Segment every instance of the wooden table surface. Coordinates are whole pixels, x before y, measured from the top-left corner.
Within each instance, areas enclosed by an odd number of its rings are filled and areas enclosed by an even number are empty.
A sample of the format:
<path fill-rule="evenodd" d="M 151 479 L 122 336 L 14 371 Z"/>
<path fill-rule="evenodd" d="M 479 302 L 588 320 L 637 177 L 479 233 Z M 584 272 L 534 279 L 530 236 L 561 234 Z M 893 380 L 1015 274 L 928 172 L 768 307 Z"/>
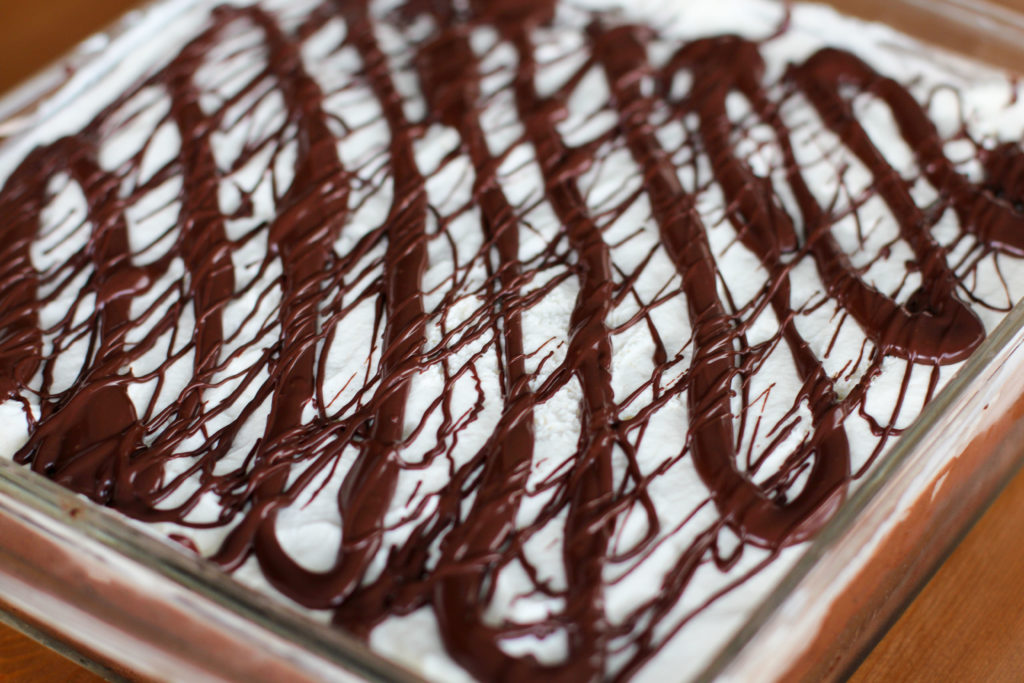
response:
<path fill-rule="evenodd" d="M 1024 474 L 1016 477 L 853 676 L 857 683 L 880 681 L 1024 681 L 1024 544 L 1020 540 L 1024 526 Z M 0 93 L 15 84 L 91 33 L 100 29 L 137 2 L 130 0 L 0 0 Z M 0 625 L 0 681 L 15 683 L 51 681 L 90 683 L 101 679 L 7 627 Z M 1023 9 L 1024 0 L 1000 0 Z"/>

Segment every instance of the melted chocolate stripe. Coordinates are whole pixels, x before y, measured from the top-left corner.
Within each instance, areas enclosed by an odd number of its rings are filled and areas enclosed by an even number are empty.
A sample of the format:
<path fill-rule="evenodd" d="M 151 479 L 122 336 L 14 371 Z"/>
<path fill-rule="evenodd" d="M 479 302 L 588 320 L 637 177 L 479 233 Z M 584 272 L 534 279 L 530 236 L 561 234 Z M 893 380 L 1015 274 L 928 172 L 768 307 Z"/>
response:
<path fill-rule="evenodd" d="M 819 207 L 814 203 L 794 160 L 791 180 L 807 224 L 808 238 L 822 277 L 831 295 L 838 299 L 884 353 L 915 361 L 947 364 L 965 360 L 983 340 L 986 332 L 977 317 L 953 292 L 955 280 L 946 263 L 945 250 L 931 238 L 923 212 L 914 204 L 905 182 L 872 144 L 860 124 L 853 118 L 849 103 L 839 97 L 835 71 L 843 72 L 849 61 L 830 52 L 819 52 L 801 66 L 791 69 L 791 75 L 825 122 L 869 169 L 875 178 L 875 187 L 892 211 L 904 239 L 914 251 L 923 282 L 922 286 L 902 307 L 863 282 L 830 236 L 818 237 L 828 229 Z M 788 163 L 793 153 L 787 139 L 782 144 Z M 782 129 L 776 118 L 776 131 Z M 780 141 L 787 136 L 780 132 Z"/>
<path fill-rule="evenodd" d="M 79 381 L 60 397 L 60 411 L 46 410 L 28 441 L 14 457 L 18 462 L 30 462 L 34 470 L 51 474 L 59 482 L 102 502 L 110 498 L 127 465 L 126 455 L 140 437 L 134 408 L 117 374 L 124 355 L 122 334 L 129 317 L 130 296 L 145 278 L 128 263 L 126 227 L 116 199 L 117 183 L 95 164 L 95 151 L 89 143 L 66 137 L 45 150 L 46 155 L 63 159 L 68 166 L 72 180 L 77 183 L 85 196 L 92 233 L 90 258 L 94 271 L 85 289 L 96 294 L 97 313 L 90 321 L 91 335 L 98 338 L 98 349 L 91 349 L 91 368 L 79 376 Z M 105 410 L 99 415 L 88 407 L 101 402 Z M 43 167 L 53 168 L 52 163 L 43 161 Z M 130 479 L 122 483 L 131 487 Z"/>
<path fill-rule="evenodd" d="M 0 215 L 5 216 L 4 239 L 0 241 L 0 396 L 4 400 L 13 398 L 25 390 L 41 364 L 43 338 L 39 327 L 37 297 L 39 278 L 30 256 L 31 243 L 37 235 L 40 214 L 45 203 L 49 173 L 44 170 L 56 161 L 48 148 L 39 148 L 32 151 L 9 177 L 0 191 Z"/>
<path fill-rule="evenodd" d="M 377 44 L 366 2 L 338 2 L 338 10 L 348 23 L 349 38 L 362 58 L 368 84 L 378 100 L 392 136 L 390 149 L 394 199 L 386 223 L 388 227 L 388 244 L 384 262 L 385 276 L 384 303 L 386 308 L 385 343 L 380 363 L 382 381 L 376 400 L 377 406 L 366 446 L 344 480 L 340 496 L 343 524 L 343 546 L 349 589 L 355 584 L 381 544 L 381 522 L 393 495 L 399 470 L 397 450 L 403 439 L 405 408 L 417 356 L 425 344 L 425 320 L 421 283 L 427 264 L 425 237 L 427 201 L 424 180 L 416 165 L 412 144 L 412 129 L 403 112 L 401 100 L 389 73 L 387 59 Z"/>
<path fill-rule="evenodd" d="M 238 17 L 247 17 L 262 30 L 269 47 L 268 65 L 289 107 L 288 120 L 297 126 L 295 176 L 279 203 L 280 210 L 269 230 L 268 242 L 283 262 L 281 315 L 282 336 L 274 382 L 276 387 L 264 438 L 256 458 L 269 467 L 292 456 L 284 442 L 302 434 L 302 412 L 316 396 L 316 346 L 319 335 L 318 319 L 322 278 L 330 270 L 334 242 L 347 219 L 349 187 L 322 105 L 323 95 L 318 84 L 304 69 L 297 47 L 265 12 L 252 8 L 239 10 Z M 275 528 L 277 505 L 287 500 L 282 495 L 289 470 L 281 469 L 261 483 L 254 500 L 259 525 L 242 525 L 247 532 L 252 529 L 255 554 L 268 581 L 291 598 L 308 607 L 328 607 L 344 589 L 336 572 L 309 572 L 292 560 L 278 543 Z M 329 455 L 321 460 L 308 477 L 333 460 Z"/>
<path fill-rule="evenodd" d="M 462 572 L 437 583 L 435 604 L 442 635 L 452 652 L 473 654 L 459 658 L 461 663 L 484 680 L 512 679 L 528 673 L 536 676 L 537 664 L 515 665 L 495 644 L 496 631 L 482 622 L 484 582 L 494 580 L 498 568 L 494 559 L 515 533 L 515 521 L 533 458 L 532 394 L 526 374 L 521 312 L 510 303 L 520 296 L 520 275 L 518 227 L 516 215 L 498 184 L 495 172 L 497 161 L 490 154 L 480 122 L 475 114 L 479 95 L 478 65 L 464 33 L 449 29 L 421 50 L 418 61 L 425 95 L 439 120 L 458 131 L 477 172 L 475 187 L 483 215 L 482 228 L 498 250 L 498 279 L 505 304 L 502 309 L 505 375 L 503 423 L 497 429 L 504 437 L 490 440 L 481 455 L 485 463 L 473 507 L 463 524 L 455 526 L 444 541 L 445 562 L 479 567 L 474 573 Z"/>
<path fill-rule="evenodd" d="M 743 243 L 758 255 L 773 280 L 771 302 L 810 398 L 816 429 L 810 443 L 817 452 L 814 468 L 802 492 L 792 500 L 781 504 L 737 468 L 730 399 L 736 364 L 731 322 L 717 294 L 714 260 L 691 196 L 684 191 L 667 154 L 660 147 L 650 128 L 651 100 L 641 94 L 640 78 L 653 78 L 638 28 L 622 27 L 605 32 L 595 25 L 591 30 L 596 58 L 605 67 L 627 145 L 644 174 L 645 187 L 666 247 L 683 281 L 696 341 L 689 394 L 691 447 L 695 465 L 724 516 L 735 524 L 743 537 L 771 548 L 806 539 L 841 502 L 849 476 L 849 452 L 830 381 L 793 326 L 788 279 L 778 260 L 783 247 L 793 247 L 794 229 L 768 197 L 755 189 L 762 185 L 729 148 L 725 98 L 737 80 L 759 76 L 757 52 L 735 61 L 743 70 L 725 69 L 727 55 L 742 54 L 728 38 L 721 43 L 722 52 L 711 49 L 695 71 L 694 88 L 706 94 L 698 110 L 705 144 L 729 204 L 736 204 L 744 215 L 735 221 Z"/>
<path fill-rule="evenodd" d="M 199 104 L 199 91 L 192 79 L 208 49 L 208 41 L 217 35 L 215 30 L 189 45 L 169 67 L 168 93 L 172 101 L 171 116 L 178 127 L 182 143 L 181 160 L 183 169 L 184 199 L 180 217 L 182 257 L 192 276 L 196 328 L 194 334 L 196 377 L 199 381 L 191 387 L 182 403 L 181 415 L 187 419 L 203 411 L 199 394 L 201 383 L 207 382 L 219 365 L 219 353 L 223 338 L 221 310 L 235 292 L 234 268 L 230 258 L 230 243 L 226 235 L 224 221 L 217 199 L 220 175 L 213 155 L 211 137 L 214 130 Z M 224 16 L 225 24 L 233 18 Z"/>
<path fill-rule="evenodd" d="M 612 348 L 606 320 L 611 309 L 614 286 L 609 251 L 596 225 L 588 215 L 585 202 L 573 179 L 579 167 L 572 153 L 561 140 L 554 123 L 560 104 L 539 98 L 534 85 L 536 67 L 531 40 L 526 32 L 513 32 L 511 38 L 519 59 L 519 68 L 514 85 L 517 106 L 544 177 L 549 200 L 579 258 L 579 292 L 569 321 L 571 326 L 567 362 L 578 379 L 583 393 L 580 442 L 573 467 L 575 487 L 570 496 L 564 551 L 570 594 L 586 596 L 575 602 L 574 622 L 569 629 L 569 659 L 580 678 L 591 678 L 603 669 L 607 636 L 602 597 L 602 571 L 614 521 L 607 515 L 613 495 L 611 461 L 616 435 L 611 426 L 616 414 L 610 371 Z"/>
<path fill-rule="evenodd" d="M 216 129 L 214 119 L 204 113 L 199 102 L 201 93 L 195 81 L 195 75 L 220 34 L 242 15 L 227 8 L 219 8 L 216 13 L 217 21 L 190 43 L 166 69 L 162 79 L 171 101 L 170 116 L 178 128 L 182 144 L 179 159 L 183 173 L 182 206 L 179 221 L 181 227 L 178 248 L 191 278 L 190 291 L 196 324 L 193 334 L 194 361 L 193 380 L 176 406 L 176 415 L 144 457 L 159 469 L 160 460 L 173 452 L 198 429 L 205 431 L 205 422 L 212 417 L 201 395 L 225 363 L 220 354 L 224 340 L 222 310 L 235 294 L 236 283 L 231 255 L 232 245 L 227 236 L 224 216 L 219 205 L 219 186 L 222 180 L 213 152 L 212 137 Z M 211 467 L 227 453 L 231 439 L 210 440 L 196 454 L 197 467 Z M 233 549 L 232 533 L 212 560 L 227 568 L 236 567 L 246 555 Z"/>
<path fill-rule="evenodd" d="M 943 152 L 941 139 L 935 125 L 922 107 L 905 88 L 892 79 L 883 77 L 864 62 L 853 55 L 833 49 L 823 49 L 795 71 L 797 78 L 811 78 L 836 90 L 842 84 L 851 84 L 879 98 L 887 104 L 902 135 L 915 155 L 919 166 L 929 182 L 947 196 L 957 214 L 964 229 L 974 234 L 985 243 L 1001 251 L 1018 256 L 1024 256 L 1024 211 L 1006 198 L 1000 198 L 971 183 L 956 171 Z M 1020 152 L 1012 147 L 1001 146 L 984 155 L 983 162 L 992 161 L 1000 165 L 1020 157 Z M 995 168 L 993 175 L 1005 177 L 1013 173 L 1012 168 Z"/>
<path fill-rule="evenodd" d="M 134 406 L 126 391 L 126 385 L 118 380 L 118 372 L 126 357 L 124 336 L 130 324 L 132 295 L 149 287 L 146 272 L 131 265 L 126 221 L 117 198 L 119 182 L 98 167 L 93 149 L 83 148 L 75 151 L 73 142 L 69 151 L 71 176 L 83 190 L 87 200 L 89 213 L 88 220 L 93 224 L 92 253 L 94 272 L 92 287 L 96 293 L 99 342 L 88 376 L 63 410 L 69 413 L 77 412 L 75 402 L 92 401 L 104 405 L 103 418 L 98 420 L 85 409 L 81 409 L 82 423 L 64 426 L 60 437 L 39 443 L 34 464 L 52 462 L 59 470 L 55 481 L 74 488 L 74 482 L 92 482 L 95 488 L 89 495 L 95 500 L 106 500 L 115 490 L 130 491 L 132 486 L 128 453 L 141 443 L 141 433 Z M 78 448 L 68 448 L 68 441 L 77 444 Z M 45 455 L 52 448 L 52 456 Z"/>

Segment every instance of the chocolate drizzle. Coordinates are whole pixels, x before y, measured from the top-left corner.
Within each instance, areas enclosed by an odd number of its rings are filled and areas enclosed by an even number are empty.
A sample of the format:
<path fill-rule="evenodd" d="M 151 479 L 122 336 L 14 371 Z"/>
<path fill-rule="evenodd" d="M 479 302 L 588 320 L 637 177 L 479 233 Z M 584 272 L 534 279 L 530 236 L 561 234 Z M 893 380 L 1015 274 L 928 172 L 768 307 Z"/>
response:
<path fill-rule="evenodd" d="M 894 434 L 914 365 L 931 372 L 926 399 L 937 389 L 939 368 L 968 358 L 985 336 L 963 268 L 931 232 L 948 208 L 978 252 L 1024 256 L 1024 206 L 1016 193 L 1024 158 L 1012 143 L 978 151 L 986 180 L 972 183 L 947 159 L 935 125 L 909 91 L 848 53 L 826 48 L 767 84 L 758 44 L 733 35 L 674 45 L 651 29 L 591 16 L 582 63 L 554 92 L 540 87 L 537 41 L 556 15 L 551 2 L 476 1 L 466 10 L 426 0 L 400 10 L 408 33 L 430 24 L 429 34 L 395 55 L 379 43 L 380 18 L 361 2 L 326 2 L 290 28 L 259 7 L 218 7 L 206 28 L 163 67 L 104 109 L 81 132 L 30 152 L 0 190 L 6 235 L 0 247 L 0 394 L 23 407 L 30 434 L 14 459 L 100 503 L 144 521 L 171 521 L 183 529 L 229 529 L 211 559 L 229 571 L 254 558 L 271 585 L 305 607 L 332 610 L 335 623 L 363 636 L 387 618 L 432 608 L 449 655 L 480 679 L 623 680 L 642 668 L 697 611 L 769 563 L 783 547 L 808 539 L 833 514 L 857 473 L 845 422 L 856 414 L 868 420 L 877 442 L 870 461 Z M 843 211 L 818 202 L 781 109 L 797 92 L 872 177 L 869 192 Z M 841 247 L 832 228 L 871 197 L 882 198 L 922 284 L 903 300 L 872 285 Z M 866 366 L 846 391 L 799 329 L 792 271 L 805 258 L 813 262 L 823 295 L 862 331 Z M 331 54 L 346 52 L 361 65 L 351 81 L 372 95 L 387 133 L 382 146 L 354 163 L 343 161 L 346 143 L 371 123 L 354 124 L 335 114 L 329 91 L 302 50 L 333 25 L 345 30 Z M 277 533 L 281 514 L 336 478 L 342 540 L 332 567 L 314 572 L 293 559 Z M 110 137 L 132 124 L 131 103 L 154 89 L 170 104 L 157 125 L 174 128 L 180 151 L 144 178 L 151 141 L 111 170 L 99 153 Z M 718 186 L 738 245 L 756 258 L 767 282 L 749 303 L 738 304 L 728 290 L 698 199 L 706 186 Z M 938 200 L 920 208 L 910 188 L 854 116 L 851 91 L 884 102 Z M 612 618 L 606 603 L 607 587 L 633 572 L 695 515 L 713 505 L 718 519 L 678 549 L 656 592 Z M 742 447 L 761 428 L 750 383 L 774 348 L 790 357 L 800 386 L 785 418 L 767 429 L 767 444 L 744 458 Z M 79 188 L 86 204 L 83 247 L 49 270 L 34 266 L 32 246 L 50 228 L 45 210 L 60 185 Z M 464 156 L 472 173 L 469 202 L 449 213 L 435 207 L 418 144 L 440 128 L 458 138 L 438 170 Z M 555 455 L 541 451 L 535 431 L 539 410 L 572 387 L 578 387 L 579 438 L 571 458 L 534 484 L 530 474 Z M 240 33 L 256 34 L 265 64 L 214 106 L 198 77 L 214 51 Z M 569 144 L 563 128 L 572 98 L 591 69 L 606 79 L 614 125 L 584 144 Z M 728 99 L 738 94 L 773 138 L 795 213 L 780 200 L 778 175 L 759 174 L 735 141 L 742 128 L 729 115 Z M 374 306 L 370 357 L 351 391 L 328 394 L 329 350 L 341 336 L 365 333 L 353 322 L 358 306 Z M 541 300 L 567 281 L 576 284 L 561 360 L 529 345 L 526 315 Z M 495 149 L 485 123 L 487 60 L 501 48 L 514 63 L 505 90 L 521 133 L 507 149 Z M 650 483 L 689 462 L 709 493 L 677 528 L 663 528 Z M 528 624 L 488 617 L 501 572 L 515 565 L 537 594 L 560 606 Z M 654 372 L 625 398 L 616 391 L 612 365 L 616 336 L 639 325 L 648 328 Z M 616 261 L 609 228 L 642 198 L 650 209 L 636 229 L 656 236 L 658 246 L 631 272 Z M 146 247 L 133 243 L 131 207 L 178 180 L 176 221 Z M 584 178 L 601 168 L 610 149 L 626 152 L 640 178 L 612 208 L 593 202 Z M 467 216 L 477 219 L 481 248 L 464 264 L 451 243 L 453 271 L 443 286 L 427 285 L 434 245 L 453 239 L 449 226 Z M 689 425 L 678 425 L 678 445 L 652 470 L 638 457 L 655 414 L 676 400 L 684 402 Z M 698 608 L 667 622 L 700 567 L 736 568 L 744 552 L 763 555 Z M 887 357 L 908 362 L 889 423 L 868 416 L 867 396 Z M 514 202 L 505 182 L 511 149 L 532 150 L 544 197 Z M 533 563 L 526 547 L 552 524 L 564 524 L 564 584 Z M 566 656 L 554 664 L 508 653 L 502 642 L 517 636 L 564 636 Z M 657 251 L 675 267 L 675 289 L 645 302 L 636 285 Z M 561 227 L 537 255 L 524 258 L 534 207 L 546 203 Z M 402 476 L 446 462 L 448 479 L 436 489 L 403 500 Z M 423 417 L 410 412 L 416 378 L 430 372 L 442 378 L 444 388 Z M 662 338 L 654 310 L 674 306 L 691 321 L 690 342 Z M 481 445 L 456 458 L 458 441 L 495 400 L 501 405 Z M 237 179 L 249 165 L 263 164 L 273 197 L 273 213 L 260 218 L 260 192 Z M 367 229 L 355 216 L 388 185 L 391 204 L 381 225 Z M 415 76 L 428 112 L 417 121 L 396 75 Z M 272 91 L 283 105 L 283 118 L 257 129 L 251 122 Z M 773 315 L 778 330 L 768 342 L 750 342 L 749 327 L 761 315 Z M 234 161 L 217 151 L 220 137 L 251 126 Z M 69 383 L 59 378 L 58 360 L 79 347 L 82 367 Z M 657 128 L 675 121 L 688 133 L 680 149 L 668 148 Z M 703 158 L 714 179 L 691 188 L 682 178 Z M 633 514 L 645 519 L 639 538 L 625 545 L 617 538 Z M 796 445 L 785 446 L 804 405 L 813 422 Z M 500 396 L 486 397 L 483 363 L 494 364 Z M 652 64 L 647 49 L 654 40 L 672 48 L 664 63 Z M 473 32 L 496 30 L 496 44 L 480 55 Z M 262 242 L 266 252 L 249 273 L 238 264 Z M 228 325 L 226 311 L 245 299 L 256 307 Z M 470 384 L 478 397 L 464 412 L 454 398 Z M 175 390 L 173 368 L 190 361 L 190 377 Z M 419 462 L 404 453 L 424 437 L 431 443 Z M 638 310 L 624 323 L 615 312 L 630 299 Z M 262 425 L 261 437 L 248 443 L 242 436 L 249 423 Z M 782 461 L 766 478 L 757 472 L 773 454 Z M 740 539 L 732 552 L 720 547 L 726 530 Z M 680 73 L 691 79 L 682 96 L 672 88 Z M 274 290 L 280 295 L 270 314 L 259 312 Z M 198 513 L 212 499 L 219 511 L 214 519 Z M 54 323 L 44 311 L 70 301 Z M 198 547 L 185 532 L 174 535 L 185 547 Z M 279 164 L 291 169 L 278 187 Z"/>

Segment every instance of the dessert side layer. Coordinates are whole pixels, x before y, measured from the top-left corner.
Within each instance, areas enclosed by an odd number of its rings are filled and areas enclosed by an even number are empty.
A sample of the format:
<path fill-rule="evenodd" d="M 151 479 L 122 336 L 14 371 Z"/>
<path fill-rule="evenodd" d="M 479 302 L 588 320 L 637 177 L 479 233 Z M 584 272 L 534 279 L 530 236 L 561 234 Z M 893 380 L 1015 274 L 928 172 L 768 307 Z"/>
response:
<path fill-rule="evenodd" d="M 1020 133 L 1024 120 L 1014 81 L 819 7 L 732 0 L 708 8 L 657 3 L 617 10 L 534 2 L 307 3 L 277 7 L 197 4 L 175 22 L 141 78 L 122 92 L 96 85 L 98 113 L 32 132 L 40 143 L 22 157 L 9 148 L 1 204 L 6 238 L 0 250 L 0 383 L 7 455 L 77 491 L 158 529 L 248 582 L 266 586 L 432 677 L 611 679 L 696 674 L 766 593 L 855 484 L 1024 292 Z"/>

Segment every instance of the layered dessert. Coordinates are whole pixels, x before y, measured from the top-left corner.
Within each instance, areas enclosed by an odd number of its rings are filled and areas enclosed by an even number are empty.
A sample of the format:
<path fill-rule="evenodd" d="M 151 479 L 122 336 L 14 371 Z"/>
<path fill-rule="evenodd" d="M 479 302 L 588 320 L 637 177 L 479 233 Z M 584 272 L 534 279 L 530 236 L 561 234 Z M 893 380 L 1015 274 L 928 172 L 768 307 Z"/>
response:
<path fill-rule="evenodd" d="M 147 24 L 108 46 L 108 59 L 80 72 L 0 154 L 0 417 L 0 453 L 198 554 L 247 583 L 369 642 L 371 648 L 428 678 L 439 680 L 679 680 L 697 676 L 804 552 L 806 545 L 1024 294 L 1024 158 L 1020 146 L 1024 115 L 1014 78 L 819 6 L 752 0 L 626 3 L 513 1 L 216 3 L 197 1 L 153 8 Z"/>

